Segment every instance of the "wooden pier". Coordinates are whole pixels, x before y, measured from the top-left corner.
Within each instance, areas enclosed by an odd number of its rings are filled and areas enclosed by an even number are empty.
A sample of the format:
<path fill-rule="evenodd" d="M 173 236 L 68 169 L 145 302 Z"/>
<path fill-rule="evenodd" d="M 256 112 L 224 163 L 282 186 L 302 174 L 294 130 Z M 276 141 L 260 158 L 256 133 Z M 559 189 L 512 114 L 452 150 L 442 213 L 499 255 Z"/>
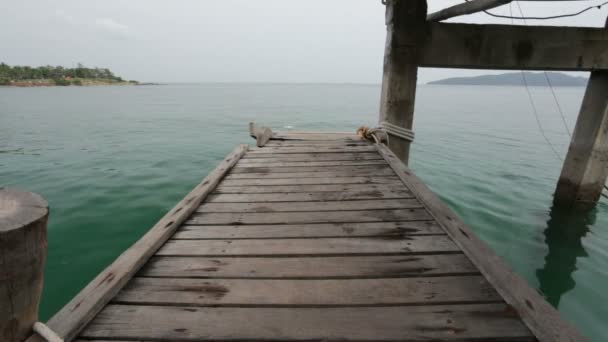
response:
<path fill-rule="evenodd" d="M 591 71 L 591 76 L 553 202 L 571 208 L 591 208 L 599 201 L 608 173 L 608 29 L 597 28 L 440 23 L 435 21 L 499 6 L 510 0 L 472 0 L 427 15 L 427 0 L 385 0 L 387 32 L 378 128 L 385 136 L 374 144 L 349 133 L 274 133 L 268 128 L 249 127 L 258 147 L 238 146 L 227 158 L 138 241 L 105 269 L 46 324 L 36 322 L 46 247 L 47 204 L 38 195 L 0 188 L 0 321 L 0 340 L 9 342 L 70 341 L 233 341 L 272 340 L 324 341 L 585 341 L 578 331 L 562 319 L 548 303 L 489 248 L 407 167 L 412 131 L 418 67 Z"/>
<path fill-rule="evenodd" d="M 320 341 L 582 341 L 582 337 L 547 303 L 482 242 L 383 144 L 373 144 L 351 134 L 277 133 L 263 148 L 237 147 L 219 166 L 144 236 L 123 254 L 48 322 L 49 328 L 67 340 L 90 341 L 242 341 L 248 340 Z M 28 341 L 43 341 L 35 334 Z"/>

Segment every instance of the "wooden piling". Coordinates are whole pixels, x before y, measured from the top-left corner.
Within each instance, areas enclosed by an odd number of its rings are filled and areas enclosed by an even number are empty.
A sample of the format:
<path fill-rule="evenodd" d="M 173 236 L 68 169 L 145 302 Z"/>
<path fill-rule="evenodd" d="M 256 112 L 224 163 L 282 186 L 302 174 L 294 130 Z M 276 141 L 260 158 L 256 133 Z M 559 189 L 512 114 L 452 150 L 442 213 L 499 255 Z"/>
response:
<path fill-rule="evenodd" d="M 0 188 L 0 340 L 6 342 L 22 342 L 31 334 L 33 325 L 38 319 L 38 310 L 43 284 L 43 274 L 47 248 L 46 229 L 48 214 L 48 204 L 43 198 L 35 194 L 7 188 Z"/>
<path fill-rule="evenodd" d="M 558 183 L 554 197 L 554 205 L 562 207 L 570 207 L 578 209 L 588 209 L 594 207 L 599 199 L 608 175 L 608 70 L 592 71 L 587 87 L 574 132 Z"/>
<path fill-rule="evenodd" d="M 387 28 L 380 109 L 380 122 L 385 121 L 403 128 L 412 129 L 413 121 L 419 52 L 425 35 L 427 5 L 425 0 L 386 0 L 386 24 Z M 389 147 L 404 163 L 408 162 L 410 141 L 394 135 L 390 135 Z"/>

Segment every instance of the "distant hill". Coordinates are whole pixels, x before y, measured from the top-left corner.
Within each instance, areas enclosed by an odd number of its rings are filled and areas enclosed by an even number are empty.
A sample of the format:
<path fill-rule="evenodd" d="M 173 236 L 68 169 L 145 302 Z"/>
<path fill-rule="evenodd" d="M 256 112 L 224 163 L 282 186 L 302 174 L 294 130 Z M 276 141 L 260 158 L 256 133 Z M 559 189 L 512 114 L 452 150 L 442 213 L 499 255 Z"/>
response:
<path fill-rule="evenodd" d="M 470 77 L 460 77 L 448 78 L 436 81 L 429 82 L 428 84 L 452 85 L 508 85 L 519 86 L 524 84 L 521 72 L 515 72 L 513 73 L 509 73 L 494 75 L 486 75 Z M 547 72 L 547 76 L 553 86 L 586 86 L 588 78 L 583 77 L 571 76 L 566 74 L 555 72 Z M 525 72 L 526 81 L 529 86 L 548 86 L 547 80 L 542 72 L 539 73 Z"/>

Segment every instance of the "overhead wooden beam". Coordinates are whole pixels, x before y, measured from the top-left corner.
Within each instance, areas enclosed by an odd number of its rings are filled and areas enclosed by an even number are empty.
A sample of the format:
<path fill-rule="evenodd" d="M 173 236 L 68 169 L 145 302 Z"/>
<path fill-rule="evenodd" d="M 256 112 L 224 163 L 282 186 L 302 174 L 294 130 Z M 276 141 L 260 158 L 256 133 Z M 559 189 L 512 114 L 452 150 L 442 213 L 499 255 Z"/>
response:
<path fill-rule="evenodd" d="M 419 61 L 420 67 L 457 68 L 488 69 L 588 71 L 592 70 L 608 70 L 608 30 L 604 28 L 535 26 L 493 25 L 439 23 L 427 23 L 424 40 Z"/>
<path fill-rule="evenodd" d="M 386 15 L 387 35 L 386 39 L 381 97 L 379 119 L 380 123 L 385 122 L 406 129 L 412 129 L 416 88 L 419 50 L 425 35 L 427 5 L 425 0 L 386 0 Z M 407 163 L 409 155 L 409 149 L 410 141 L 395 135 L 389 135 L 389 148 L 403 161 Z"/>
<path fill-rule="evenodd" d="M 509 3 L 513 0 L 471 0 L 471 1 L 462 3 L 452 6 L 430 14 L 427 17 L 427 21 L 439 21 L 447 19 L 458 16 L 476 13 L 482 11 L 490 9 L 504 5 Z"/>

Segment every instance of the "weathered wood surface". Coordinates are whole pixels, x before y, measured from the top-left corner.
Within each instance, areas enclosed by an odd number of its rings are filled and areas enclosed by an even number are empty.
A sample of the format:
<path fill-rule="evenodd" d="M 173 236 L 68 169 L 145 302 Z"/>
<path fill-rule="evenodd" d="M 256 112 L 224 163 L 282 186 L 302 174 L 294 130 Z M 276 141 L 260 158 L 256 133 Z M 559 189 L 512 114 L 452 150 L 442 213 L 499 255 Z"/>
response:
<path fill-rule="evenodd" d="M 427 23 L 420 55 L 419 66 L 424 67 L 491 69 L 588 71 L 608 69 L 608 34 L 606 28 L 504 25 L 445 23 Z"/>
<path fill-rule="evenodd" d="M 235 172 L 231 172 L 225 179 L 263 178 L 307 178 L 321 177 L 326 178 L 337 177 L 376 176 L 394 176 L 393 172 L 388 165 L 373 165 L 369 166 L 343 166 L 325 167 L 293 168 L 241 168 Z"/>
<path fill-rule="evenodd" d="M 334 146 L 339 145 L 354 146 L 369 145 L 370 143 L 364 140 L 358 139 L 345 139 L 341 140 L 304 140 L 300 141 L 294 140 L 281 141 L 277 140 L 270 141 L 264 146 L 269 147 L 286 147 L 309 146 Z"/>
<path fill-rule="evenodd" d="M 20 342 L 24 340 L 31 334 L 33 325 L 38 319 L 38 309 L 42 292 L 44 268 L 47 246 L 47 222 L 49 210 L 47 202 L 39 195 L 14 189 L 0 187 L 0 340 L 7 342 Z"/>
<path fill-rule="evenodd" d="M 240 170 L 246 168 L 276 168 L 275 172 L 280 172 L 284 169 L 292 168 L 304 171 L 309 168 L 320 167 L 326 167 L 363 166 L 373 166 L 380 165 L 378 166 L 386 165 L 385 160 L 338 160 L 313 161 L 299 160 L 292 161 L 291 159 L 286 161 L 269 158 L 270 159 L 262 158 L 257 159 L 251 159 L 241 162 L 235 167 L 234 171 Z"/>
<path fill-rule="evenodd" d="M 371 200 L 354 200 L 350 201 L 346 200 L 309 202 L 283 202 L 279 203 L 275 202 L 270 203 L 266 202 L 234 203 L 206 203 L 200 206 L 196 211 L 200 213 L 242 213 L 255 212 L 259 213 L 268 212 L 296 212 L 300 211 L 309 212 L 361 210 L 386 209 L 417 208 L 423 208 L 421 204 L 415 199 L 375 199 Z"/>
<path fill-rule="evenodd" d="M 505 304 L 482 304 L 478 305 L 440 305 L 384 307 L 324 308 L 197 308 L 174 306 L 109 305 L 82 333 L 83 338 L 137 339 L 141 340 L 162 338 L 170 341 L 217 340 L 288 340 L 311 341 L 430 341 L 498 340 L 521 341 L 534 341 L 527 329 Z"/>
<path fill-rule="evenodd" d="M 448 19 L 453 17 L 465 15 L 483 11 L 487 10 L 507 4 L 513 0 L 473 0 L 466 2 L 462 3 L 451 6 L 430 14 L 426 18 L 427 21 L 440 21 Z"/>
<path fill-rule="evenodd" d="M 387 122 L 398 127 L 411 130 L 413 125 L 418 64 L 418 59 L 426 25 L 427 4 L 425 0 L 410 0 L 406 1 L 394 0 L 387 0 L 385 19 L 387 30 L 384 55 L 383 73 L 380 102 L 379 123 Z M 390 149 L 398 155 L 401 160 L 407 163 L 409 157 L 410 141 L 400 136 L 393 135 L 389 133 L 390 138 L 388 142 Z"/>
<path fill-rule="evenodd" d="M 248 154 L 241 160 L 241 164 L 250 163 L 281 162 L 292 162 L 296 161 L 307 162 L 330 161 L 350 161 L 373 160 L 382 160 L 377 153 L 369 152 L 337 152 L 333 152 L 321 153 L 317 152 L 307 153 L 264 153 Z"/>
<path fill-rule="evenodd" d="M 331 201 L 377 199 L 404 198 L 413 198 L 413 195 L 408 190 L 402 189 L 387 189 L 384 191 L 375 190 L 367 191 L 354 191 L 332 192 L 299 192 L 277 193 L 258 193 L 254 194 L 248 193 L 222 194 L 214 194 L 209 196 L 206 203 L 220 203 L 241 202 L 245 203 L 252 202 L 295 202 L 302 201 Z"/>
<path fill-rule="evenodd" d="M 355 146 L 339 145 L 335 146 L 331 145 L 326 145 L 322 146 L 316 145 L 314 146 L 286 147 L 269 147 L 253 149 L 249 152 L 252 155 L 259 154 L 263 155 L 284 154 L 318 153 L 347 153 L 370 152 L 375 152 L 374 146 L 366 145 Z"/>
<path fill-rule="evenodd" d="M 350 279 L 318 279 L 314 280 L 288 279 L 227 279 L 207 280 L 180 278 L 176 279 L 154 278 L 135 278 L 114 298 L 113 303 L 130 304 L 192 306 L 234 306 L 238 307 L 259 306 L 261 302 L 267 307 L 285 306 L 290 307 L 319 306 L 361 306 L 455 304 L 476 303 L 493 303 L 502 302 L 501 298 L 482 276 L 441 277 Z"/>
<path fill-rule="evenodd" d="M 349 237 L 366 236 L 370 237 L 387 236 L 397 236 L 441 234 L 445 234 L 443 230 L 433 221 L 389 222 L 354 223 L 296 224 L 288 225 L 275 224 L 269 225 L 185 225 L 174 235 L 172 239 L 236 239 L 259 238 L 284 238 Z"/>
<path fill-rule="evenodd" d="M 280 153 L 247 153 L 198 207 L 91 323 L 87 324 L 80 337 L 87 340 L 138 341 L 276 340 L 405 341 L 451 340 L 458 341 L 535 341 L 534 337 L 515 309 L 505 303 L 502 292 L 462 252 L 462 244 L 455 243 L 453 234 L 446 234 L 446 219 L 437 216 L 425 193 L 410 191 L 411 182 L 397 165 L 374 146 L 374 152 Z M 261 149 L 336 147 L 349 143 L 333 141 L 329 144 L 311 143 L 320 137 L 314 137 L 309 144 L 281 146 L 285 141 L 269 140 L 276 145 Z M 382 170 L 383 175 L 344 177 L 343 173 Z M 363 167 L 339 163 L 369 161 L 382 163 Z M 286 163 L 312 163 L 323 163 L 300 168 Z M 250 178 L 239 178 L 235 175 L 256 175 Z M 330 158 L 348 156 L 336 161 Z"/>
<path fill-rule="evenodd" d="M 217 194 L 253 194 L 270 193 L 275 194 L 280 193 L 284 194 L 301 193 L 317 193 L 354 192 L 374 194 L 387 191 L 408 191 L 401 183 L 394 183 L 392 184 L 347 184 L 297 185 L 267 186 L 230 186 L 220 185 L 215 192 Z"/>
<path fill-rule="evenodd" d="M 266 174 L 273 173 L 289 173 L 287 174 L 303 172 L 324 172 L 322 173 L 332 172 L 337 173 L 342 172 L 365 171 L 379 171 L 381 172 L 392 171 L 387 163 L 381 163 L 366 165 L 349 164 L 343 165 L 334 165 L 326 164 L 309 166 L 304 168 L 303 166 L 307 162 L 303 162 L 302 166 L 285 166 L 281 165 L 271 166 L 252 166 L 249 164 L 240 164 L 231 171 L 230 175 L 249 173 L 262 173 Z"/>
<path fill-rule="evenodd" d="M 227 179 L 221 183 L 225 186 L 254 186 L 259 185 L 263 186 L 286 185 L 295 185 L 336 184 L 400 184 L 398 178 L 391 176 L 354 176 L 352 177 L 344 177 L 322 178 L 317 177 L 297 178 L 270 178 L 246 179 Z"/>
<path fill-rule="evenodd" d="M 273 137 L 273 141 L 328 141 L 359 140 L 360 138 L 356 133 L 342 132 L 314 132 L 292 131 L 285 131 L 283 132 L 276 132 Z"/>
<path fill-rule="evenodd" d="M 262 257 L 218 257 L 214 258 L 202 257 L 153 257 L 138 275 L 147 277 L 182 278 L 212 278 L 227 279 L 232 278 L 249 279 L 322 279 L 367 278 L 393 278 L 402 277 L 476 275 L 478 271 L 463 254 L 433 254 L 429 255 L 420 255 L 344 256 L 323 256 L 274 258 Z"/>
<path fill-rule="evenodd" d="M 173 234 L 177 229 L 191 214 L 198 207 L 201 202 L 217 185 L 224 176 L 248 149 L 248 145 L 240 145 L 231 153 L 199 184 L 162 218 L 140 239 L 122 254 L 109 266 L 94 279 L 64 307 L 50 319 L 47 325 L 60 336 L 68 341 L 74 338 L 79 332 L 118 292 L 144 264 Z M 38 337 L 34 336 L 27 341 L 40 341 Z"/>
<path fill-rule="evenodd" d="M 387 209 L 385 210 L 334 211 L 326 212 L 303 212 L 247 213 L 197 213 L 190 218 L 185 224 L 224 224 L 228 225 L 255 224 L 286 224 L 309 223 L 332 223 L 355 222 L 409 221 L 431 220 L 432 218 L 425 209 Z"/>
<path fill-rule="evenodd" d="M 556 309 L 546 302 L 542 296 L 508 266 L 504 260 L 498 256 L 468 228 L 466 224 L 441 201 L 408 167 L 399 162 L 398 158 L 385 146 L 379 144 L 377 147 L 379 152 L 391 166 L 400 178 L 430 212 L 436 222 L 440 224 L 459 247 L 471 260 L 501 295 L 513 308 L 540 341 L 582 341 L 586 340 L 571 324 L 562 319 Z"/>
<path fill-rule="evenodd" d="M 227 240 L 170 240 L 155 254 L 161 256 L 274 256 L 323 255 L 335 255 L 400 254 L 443 253 L 455 253 L 460 251 L 450 239 L 443 235 L 399 237 L 388 236 L 370 237 L 335 238 L 311 239 L 249 239 Z"/>

